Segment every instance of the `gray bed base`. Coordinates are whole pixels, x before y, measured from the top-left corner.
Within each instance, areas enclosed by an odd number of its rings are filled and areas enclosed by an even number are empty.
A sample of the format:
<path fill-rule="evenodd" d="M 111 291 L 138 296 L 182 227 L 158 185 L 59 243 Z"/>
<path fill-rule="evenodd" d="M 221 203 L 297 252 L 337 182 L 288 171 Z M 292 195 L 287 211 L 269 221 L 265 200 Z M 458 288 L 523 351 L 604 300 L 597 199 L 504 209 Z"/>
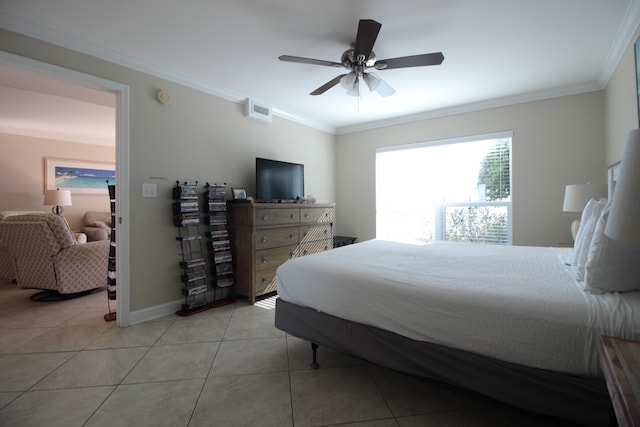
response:
<path fill-rule="evenodd" d="M 282 331 L 315 344 L 353 355 L 385 367 L 405 373 L 439 381 L 455 386 L 474 391 L 517 407 L 591 426 L 605 426 L 609 424 L 611 411 L 610 402 L 604 379 L 569 375 L 505 362 L 461 350 L 413 340 L 388 331 L 338 318 L 309 308 L 276 299 L 275 326 Z M 315 363 L 315 350 L 313 356 Z"/>

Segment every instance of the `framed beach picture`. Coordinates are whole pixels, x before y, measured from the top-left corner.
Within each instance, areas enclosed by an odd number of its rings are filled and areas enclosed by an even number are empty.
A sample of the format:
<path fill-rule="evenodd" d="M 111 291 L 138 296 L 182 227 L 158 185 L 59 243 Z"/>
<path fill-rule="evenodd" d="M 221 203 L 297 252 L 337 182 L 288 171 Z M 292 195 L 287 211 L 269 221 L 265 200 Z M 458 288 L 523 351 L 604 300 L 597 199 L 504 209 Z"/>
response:
<path fill-rule="evenodd" d="M 115 171 L 115 164 L 111 163 L 107 163 L 76 160 L 52 158 L 45 158 L 45 191 L 51 189 L 66 189 L 76 194 L 108 194 L 107 179 L 110 185 L 115 185 L 116 174 Z"/>

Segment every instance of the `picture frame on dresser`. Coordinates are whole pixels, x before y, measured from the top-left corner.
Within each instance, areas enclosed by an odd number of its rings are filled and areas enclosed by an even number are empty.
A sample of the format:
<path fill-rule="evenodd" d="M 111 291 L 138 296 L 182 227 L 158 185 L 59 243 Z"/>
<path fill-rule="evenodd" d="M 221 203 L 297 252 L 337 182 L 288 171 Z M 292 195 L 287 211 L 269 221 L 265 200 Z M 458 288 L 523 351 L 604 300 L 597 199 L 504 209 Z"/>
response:
<path fill-rule="evenodd" d="M 232 187 L 231 189 L 231 193 L 233 200 L 247 200 L 247 196 L 246 189 L 244 188 L 236 187 Z"/>

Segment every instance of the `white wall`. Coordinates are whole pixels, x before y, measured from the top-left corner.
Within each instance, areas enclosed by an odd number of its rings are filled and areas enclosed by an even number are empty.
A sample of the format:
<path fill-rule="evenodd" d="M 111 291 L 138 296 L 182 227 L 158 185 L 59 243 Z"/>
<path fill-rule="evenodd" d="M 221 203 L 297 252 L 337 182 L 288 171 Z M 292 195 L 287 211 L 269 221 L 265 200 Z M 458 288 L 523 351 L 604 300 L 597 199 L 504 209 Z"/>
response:
<path fill-rule="evenodd" d="M 571 242 L 570 224 L 576 215 L 561 212 L 565 184 L 606 181 L 604 158 L 604 93 L 599 91 L 580 95 L 568 96 L 428 120 L 338 136 L 337 155 L 337 199 L 338 233 L 363 240 L 375 238 L 375 149 L 381 147 L 512 130 L 513 242 L 518 245 L 551 245 L 561 242 Z"/>
<path fill-rule="evenodd" d="M 605 94 L 606 117 L 605 121 L 606 131 L 606 164 L 610 165 L 620 160 L 627 134 L 630 130 L 638 128 L 638 113 L 635 58 L 633 45 L 640 35 L 638 30 L 627 47 L 623 56 L 608 83 Z"/>

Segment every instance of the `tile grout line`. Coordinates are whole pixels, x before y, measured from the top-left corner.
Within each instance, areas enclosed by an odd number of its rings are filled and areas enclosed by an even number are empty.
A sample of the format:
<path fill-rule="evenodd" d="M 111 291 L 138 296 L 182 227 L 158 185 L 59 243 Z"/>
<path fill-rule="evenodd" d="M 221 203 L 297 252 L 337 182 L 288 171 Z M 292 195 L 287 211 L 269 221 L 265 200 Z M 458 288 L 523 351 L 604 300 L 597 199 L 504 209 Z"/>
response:
<path fill-rule="evenodd" d="M 191 424 L 194 415 L 202 397 L 202 395 L 206 386 L 214 364 L 220 350 L 221 346 L 230 324 L 234 313 L 236 309 L 236 305 L 234 303 L 231 313 L 226 320 L 226 324 L 220 340 L 218 341 L 218 345 L 206 375 L 205 376 L 201 387 L 190 414 L 189 419 L 187 423 L 187 427 Z"/>

